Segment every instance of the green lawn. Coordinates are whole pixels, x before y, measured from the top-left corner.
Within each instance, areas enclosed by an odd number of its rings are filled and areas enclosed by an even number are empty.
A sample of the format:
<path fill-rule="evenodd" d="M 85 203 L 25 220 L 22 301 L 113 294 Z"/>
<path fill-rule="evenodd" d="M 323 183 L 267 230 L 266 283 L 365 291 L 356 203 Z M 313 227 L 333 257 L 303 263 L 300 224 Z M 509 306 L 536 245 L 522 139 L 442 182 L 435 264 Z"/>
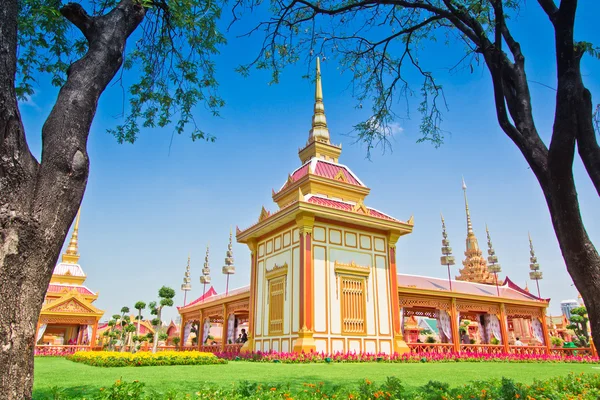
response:
<path fill-rule="evenodd" d="M 520 363 L 437 363 L 399 364 L 369 363 L 328 364 L 278 364 L 272 363 L 230 362 L 226 365 L 105 368 L 94 367 L 72 362 L 62 358 L 50 358 L 38 357 L 35 361 L 34 399 L 50 398 L 52 386 L 64 389 L 71 396 L 93 392 L 102 387 L 109 386 L 120 378 L 127 381 L 139 380 L 146 383 L 147 387 L 162 392 L 173 389 L 194 393 L 199 387 L 201 382 L 210 382 L 223 386 L 244 380 L 267 383 L 288 383 L 299 387 L 302 383 L 349 384 L 354 385 L 365 378 L 379 383 L 389 376 L 397 376 L 410 386 L 416 386 L 424 384 L 431 380 L 445 381 L 455 386 L 473 380 L 507 377 L 523 382 L 532 382 L 534 378 L 545 379 L 574 372 L 600 373 L 600 366 L 596 364 Z"/>

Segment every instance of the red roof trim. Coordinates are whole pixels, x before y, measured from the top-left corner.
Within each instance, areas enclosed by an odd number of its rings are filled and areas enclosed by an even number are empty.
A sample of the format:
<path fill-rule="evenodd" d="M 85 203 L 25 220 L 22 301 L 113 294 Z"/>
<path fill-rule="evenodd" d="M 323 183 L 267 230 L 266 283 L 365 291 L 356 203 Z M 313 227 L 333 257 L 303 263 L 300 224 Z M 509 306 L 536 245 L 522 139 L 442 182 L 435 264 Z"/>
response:
<path fill-rule="evenodd" d="M 211 297 L 217 295 L 217 293 L 213 286 L 212 285 L 206 293 L 195 300 L 181 307 L 176 307 L 179 309 L 185 308 L 198 303 Z"/>
<path fill-rule="evenodd" d="M 353 210 L 354 206 L 352 204 L 330 199 L 317 196 L 311 196 L 308 200 L 309 203 L 315 204 L 323 206 L 337 209 L 349 212 Z M 376 218 L 383 219 L 396 222 L 402 222 L 398 220 L 380 212 L 371 208 L 366 207 L 369 212 L 368 215 Z"/>
<path fill-rule="evenodd" d="M 96 295 L 90 290 L 85 286 L 69 285 L 65 285 L 49 284 L 47 291 L 47 292 L 52 293 L 60 293 L 64 291 L 66 288 L 66 290 L 70 290 L 74 288 L 78 290 L 76 291 L 81 294 L 88 295 Z"/>
<path fill-rule="evenodd" d="M 551 298 L 541 298 L 537 296 L 536 296 L 520 287 L 511 280 L 507 276 L 504 281 L 503 286 L 506 285 L 510 288 L 525 295 L 537 300 L 543 301 L 550 302 Z"/>

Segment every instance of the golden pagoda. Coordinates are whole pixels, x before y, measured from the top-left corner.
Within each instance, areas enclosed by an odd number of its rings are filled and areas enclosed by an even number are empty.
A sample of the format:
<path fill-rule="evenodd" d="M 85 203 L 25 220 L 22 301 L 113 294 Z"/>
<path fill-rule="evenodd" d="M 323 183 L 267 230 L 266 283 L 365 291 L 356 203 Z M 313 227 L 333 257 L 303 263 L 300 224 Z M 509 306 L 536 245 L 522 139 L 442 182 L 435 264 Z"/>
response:
<path fill-rule="evenodd" d="M 466 191 L 467 188 L 463 178 L 462 187 L 464 192 L 464 196 L 467 222 L 467 230 L 465 260 L 462 262 L 463 268 L 459 270 L 459 276 L 456 277 L 456 280 L 479 283 L 490 284 L 495 284 L 494 276 L 488 271 L 486 259 L 482 256 L 482 252 L 479 247 L 477 239 L 473 231 Z"/>
<path fill-rule="evenodd" d="M 73 350 L 82 346 L 93 346 L 96 341 L 98 322 L 104 313 L 92 304 L 98 297 L 98 293 L 92 291 L 83 284 L 87 277 L 78 262 L 80 257 L 78 250 L 78 236 L 80 216 L 80 212 L 78 212 L 70 241 L 66 251 L 62 256 L 61 262 L 55 266 L 41 311 L 37 326 L 36 353 L 43 353 L 48 346 L 70 346 Z"/>

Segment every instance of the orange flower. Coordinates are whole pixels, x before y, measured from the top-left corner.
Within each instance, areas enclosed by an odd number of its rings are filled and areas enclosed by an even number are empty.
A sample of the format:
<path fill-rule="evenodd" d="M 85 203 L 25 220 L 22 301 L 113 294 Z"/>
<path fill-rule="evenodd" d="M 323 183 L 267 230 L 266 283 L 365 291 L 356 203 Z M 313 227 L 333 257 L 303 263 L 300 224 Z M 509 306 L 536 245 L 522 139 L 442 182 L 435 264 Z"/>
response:
<path fill-rule="evenodd" d="M 269 389 L 272 391 L 276 391 L 277 390 L 276 387 L 273 387 Z"/>

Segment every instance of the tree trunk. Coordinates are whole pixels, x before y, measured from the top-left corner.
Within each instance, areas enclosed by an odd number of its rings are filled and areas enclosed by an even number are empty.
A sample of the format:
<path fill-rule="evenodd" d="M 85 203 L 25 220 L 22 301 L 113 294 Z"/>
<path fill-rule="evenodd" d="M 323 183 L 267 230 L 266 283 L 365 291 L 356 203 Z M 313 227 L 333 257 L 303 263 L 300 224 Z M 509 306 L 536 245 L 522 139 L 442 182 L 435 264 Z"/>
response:
<path fill-rule="evenodd" d="M 32 395 L 33 377 L 33 358 L 38 318 L 48 285 L 62 245 L 81 202 L 87 181 L 89 166 L 86 146 L 90 127 L 96 110 L 98 98 L 120 68 L 126 40 L 143 19 L 145 10 L 131 0 L 123 0 L 109 13 L 100 17 L 89 17 L 79 4 L 67 4 L 60 12 L 79 28 L 88 40 L 89 49 L 85 56 L 69 67 L 66 84 L 60 90 L 56 103 L 42 129 L 42 162 L 38 163 L 29 150 L 17 105 L 15 86 L 17 35 L 18 0 L 4 0 L 0 12 L 0 117 L 0 294 L 0 393 L 3 399 L 15 400 L 30 399 Z"/>

